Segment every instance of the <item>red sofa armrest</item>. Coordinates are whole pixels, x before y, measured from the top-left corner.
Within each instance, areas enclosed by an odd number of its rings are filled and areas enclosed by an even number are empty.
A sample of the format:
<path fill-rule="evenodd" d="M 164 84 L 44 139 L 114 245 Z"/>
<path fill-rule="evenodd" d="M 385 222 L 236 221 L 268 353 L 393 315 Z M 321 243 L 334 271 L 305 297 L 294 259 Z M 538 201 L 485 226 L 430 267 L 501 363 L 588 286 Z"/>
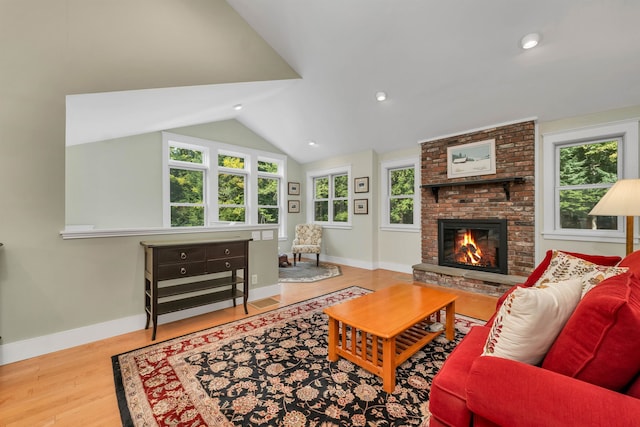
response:
<path fill-rule="evenodd" d="M 511 360 L 488 356 L 481 356 L 474 361 L 468 377 L 466 387 L 468 408 L 474 413 L 501 426 L 566 426 L 570 425 L 583 426 L 632 426 L 637 425 L 640 412 L 640 399 L 606 389 L 547 370 Z"/>

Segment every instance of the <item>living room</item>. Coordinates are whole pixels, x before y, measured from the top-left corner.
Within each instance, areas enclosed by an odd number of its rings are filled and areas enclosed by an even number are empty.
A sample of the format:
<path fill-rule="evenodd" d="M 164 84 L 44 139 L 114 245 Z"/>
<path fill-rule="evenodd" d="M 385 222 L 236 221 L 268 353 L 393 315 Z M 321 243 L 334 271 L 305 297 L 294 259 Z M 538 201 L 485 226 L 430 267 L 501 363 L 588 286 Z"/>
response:
<path fill-rule="evenodd" d="M 70 220 L 68 187 L 71 156 L 67 150 L 67 96 L 165 88 L 273 82 L 296 84 L 313 77 L 314 71 L 284 59 L 287 49 L 279 53 L 247 22 L 260 12 L 239 1 L 148 2 L 71 2 L 36 0 L 2 3 L 3 57 L 1 84 L 4 103 L 0 120 L 4 156 L 0 157 L 5 204 L 0 249 L 0 363 L 5 364 L 144 328 L 143 297 L 144 256 L 139 241 L 167 238 L 160 232 L 154 235 L 77 236 L 86 230 L 66 226 L 89 223 Z M 460 89 L 448 88 L 459 109 L 421 112 L 430 125 L 448 119 L 447 130 L 426 133 L 422 120 L 404 120 L 402 127 L 418 133 L 411 141 L 397 141 L 393 127 L 379 134 L 385 148 L 375 147 L 371 134 L 348 134 L 332 152 L 327 138 L 317 139 L 318 147 L 309 147 L 305 139 L 285 146 L 260 132 L 264 124 L 241 119 L 252 106 L 247 104 L 244 112 L 208 111 L 215 119 L 180 126 L 169 120 L 167 126 L 103 139 L 129 141 L 153 135 L 155 144 L 161 144 L 163 131 L 287 156 L 286 182 L 300 183 L 301 195 L 286 195 L 285 200 L 300 200 L 300 213 L 286 213 L 284 229 L 257 224 L 251 227 L 168 236 L 172 238 L 259 237 L 250 244 L 250 271 L 258 276 L 250 299 L 270 296 L 278 286 L 277 254 L 290 251 L 295 225 L 309 220 L 309 177 L 317 172 L 348 168 L 350 181 L 368 176 L 369 193 L 353 193 L 350 198 L 368 200 L 368 213 L 352 215 L 348 227 L 326 227 L 321 259 L 374 272 L 379 269 L 412 274 L 414 265 L 425 262 L 421 225 L 400 230 L 382 227 L 381 202 L 383 165 L 422 160 L 422 142 L 534 119 L 535 226 L 532 265 L 536 265 L 550 248 L 608 255 L 624 255 L 623 231 L 612 238 L 596 240 L 568 238 L 548 230 L 548 192 L 542 179 L 550 169 L 543 137 L 585 129 L 602 128 L 618 122 L 636 122 L 640 116 L 638 30 L 632 20 L 639 10 L 629 2 L 619 1 L 607 6 L 592 1 L 584 10 L 582 3 L 566 2 L 558 8 L 558 21 L 544 20 L 556 6 L 549 1 L 532 11 L 523 3 L 508 7 L 493 1 L 494 11 L 481 15 L 487 20 L 505 6 L 504 17 L 486 27 L 504 26 L 519 11 L 533 16 L 511 30 L 515 39 L 503 43 L 514 51 L 516 70 L 535 72 L 552 81 L 545 73 L 555 66 L 567 92 L 545 92 L 545 87 L 530 83 L 549 98 L 548 111 L 541 104 L 506 115 L 483 116 L 475 121 L 468 118 L 491 103 L 509 104 L 510 98 L 492 96 L 480 90 L 469 91 L 484 74 L 496 72 L 490 80 L 511 79 L 480 63 L 463 74 L 468 81 Z M 594 47 L 611 66 L 607 73 L 583 70 L 596 64 L 596 59 L 544 56 L 535 63 L 531 55 L 543 55 L 535 50 L 523 52 L 518 45 L 522 27 L 542 32 L 541 50 L 577 28 L 560 24 L 594 17 L 604 20 L 618 44 Z M 414 95 L 379 87 L 361 95 L 376 108 L 388 108 Z M 358 111 L 337 120 L 358 123 L 386 122 L 381 111 L 360 120 Z M 637 138 L 634 158 L 628 155 L 627 177 L 638 177 Z M 118 230 L 157 227 L 159 222 L 115 226 Z M 317 103 L 341 102 L 332 89 L 324 88 L 328 96 Z M 374 100 L 376 90 L 388 90 L 387 105 Z M 467 50 L 492 47 L 459 45 L 455 57 L 466 55 Z M 371 70 L 379 61 L 393 62 L 397 57 L 367 58 Z M 462 4 L 447 12 L 462 15 L 470 4 Z M 299 118 L 295 115 L 277 124 L 285 129 Z M 457 20 L 451 38 L 461 44 L 456 35 L 462 25 Z M 332 72 L 346 74 L 350 58 L 342 58 L 345 67 Z M 120 205 L 108 218 L 126 213 Z M 443 75 L 448 65 L 435 61 Z M 85 166 L 97 173 L 99 163 Z M 471 43 L 473 34 L 465 31 L 465 40 Z M 585 49 L 571 38 L 571 47 Z M 400 69 L 394 79 L 406 78 Z M 358 16 L 354 9 L 343 18 Z M 423 189 L 422 197 L 431 197 L 431 192 Z M 279 238 L 266 238 L 272 230 Z M 374 33 L 382 43 L 385 34 Z M 136 220 L 147 215 L 135 213 Z M 411 73 L 427 73 L 424 68 Z"/>

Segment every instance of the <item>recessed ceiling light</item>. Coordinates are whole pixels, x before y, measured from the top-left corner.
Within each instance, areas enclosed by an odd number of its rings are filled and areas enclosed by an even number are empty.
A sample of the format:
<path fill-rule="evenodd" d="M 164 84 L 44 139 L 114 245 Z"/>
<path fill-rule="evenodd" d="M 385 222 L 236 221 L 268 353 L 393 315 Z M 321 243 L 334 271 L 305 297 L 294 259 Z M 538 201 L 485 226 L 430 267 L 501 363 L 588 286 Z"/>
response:
<path fill-rule="evenodd" d="M 540 40 L 540 34 L 538 33 L 531 33 L 526 35 L 521 39 L 520 45 L 524 50 L 533 48 L 537 46 Z"/>
<path fill-rule="evenodd" d="M 386 100 L 387 99 L 387 95 L 385 92 L 381 91 L 378 91 L 375 96 L 378 101 L 381 102 Z"/>
<path fill-rule="evenodd" d="M 318 145 L 315 141 L 311 140 L 309 140 L 308 143 L 308 145 L 314 147 Z"/>
<path fill-rule="evenodd" d="M 232 108 L 237 111 L 242 110 L 243 106 L 242 104 L 237 104 Z"/>

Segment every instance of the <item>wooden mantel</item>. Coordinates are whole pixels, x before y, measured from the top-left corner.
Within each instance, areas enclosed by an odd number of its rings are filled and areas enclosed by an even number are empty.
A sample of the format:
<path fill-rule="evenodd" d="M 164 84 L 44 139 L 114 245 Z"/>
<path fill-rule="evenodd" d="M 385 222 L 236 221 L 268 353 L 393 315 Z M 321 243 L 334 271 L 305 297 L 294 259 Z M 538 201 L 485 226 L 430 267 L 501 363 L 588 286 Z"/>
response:
<path fill-rule="evenodd" d="M 465 181 L 449 182 L 434 184 L 425 184 L 421 185 L 421 188 L 430 188 L 435 198 L 435 202 L 438 203 L 439 199 L 439 188 L 444 187 L 464 186 L 471 185 L 481 185 L 486 184 L 501 183 L 503 186 L 507 201 L 510 201 L 510 183 L 524 183 L 526 178 L 520 177 L 510 177 L 508 178 Z"/>

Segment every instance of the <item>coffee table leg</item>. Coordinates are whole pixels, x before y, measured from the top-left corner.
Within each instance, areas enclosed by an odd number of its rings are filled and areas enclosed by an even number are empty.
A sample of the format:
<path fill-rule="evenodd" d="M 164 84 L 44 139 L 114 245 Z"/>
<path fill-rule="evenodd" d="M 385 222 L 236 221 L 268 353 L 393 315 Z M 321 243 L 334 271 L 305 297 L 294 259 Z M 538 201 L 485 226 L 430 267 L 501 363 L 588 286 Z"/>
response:
<path fill-rule="evenodd" d="M 338 356 L 336 351 L 338 343 L 338 322 L 336 319 L 329 317 L 329 321 L 328 354 L 328 360 L 333 362 L 338 360 Z"/>
<path fill-rule="evenodd" d="M 446 325 L 445 329 L 446 333 L 446 338 L 449 340 L 453 340 L 455 336 L 455 324 L 454 320 L 455 316 L 455 301 L 453 301 L 446 306 Z"/>
<path fill-rule="evenodd" d="M 391 393 L 395 390 L 395 376 L 396 372 L 395 359 L 395 338 L 383 339 L 382 342 L 383 351 L 382 358 L 382 371 L 383 387 L 384 391 Z"/>

